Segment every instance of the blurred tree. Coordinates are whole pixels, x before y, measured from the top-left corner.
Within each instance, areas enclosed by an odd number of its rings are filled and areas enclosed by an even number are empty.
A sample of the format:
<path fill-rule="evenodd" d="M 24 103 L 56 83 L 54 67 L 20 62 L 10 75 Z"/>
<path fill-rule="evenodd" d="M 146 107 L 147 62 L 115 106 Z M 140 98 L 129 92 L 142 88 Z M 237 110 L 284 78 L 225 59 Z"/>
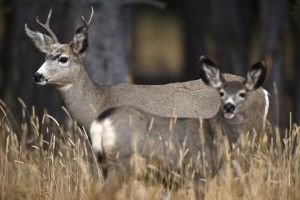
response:
<path fill-rule="evenodd" d="M 288 93 L 288 81 L 285 75 L 287 68 L 284 68 L 284 58 L 285 54 L 284 47 L 288 21 L 288 14 L 289 2 L 285 0 L 279 0 L 275 1 L 269 0 L 260 1 L 260 12 L 261 22 L 260 26 L 261 34 L 261 38 L 260 42 L 261 46 L 261 58 L 265 59 L 268 65 L 269 80 L 266 89 L 271 93 L 270 103 L 271 121 L 277 124 L 281 127 L 286 127 L 288 120 L 288 111 L 289 111 L 287 103 L 289 94 Z M 273 82 L 276 82 L 278 94 L 277 96 L 274 92 Z M 276 103 L 279 104 L 279 111 L 277 107 L 276 107 Z M 275 99 L 278 98 L 278 102 Z"/>
<path fill-rule="evenodd" d="M 91 10 L 91 6 L 93 6 L 95 13 L 88 33 L 89 35 L 89 46 L 84 63 L 86 68 L 92 79 L 98 83 L 113 84 L 125 82 L 128 74 L 128 63 L 125 48 L 125 42 L 126 28 L 128 20 L 126 15 L 130 13 L 124 11 L 126 8 L 123 0 L 116 0 L 112 1 L 102 0 L 76 0 L 78 1 L 68 0 L 70 6 L 69 11 L 68 30 L 74 31 L 68 35 L 72 35 L 76 29 L 82 25 L 81 15 L 85 16 L 85 19 L 89 17 Z"/>
<path fill-rule="evenodd" d="M 214 55 L 207 55 L 217 58 L 217 62 L 221 64 L 224 72 L 242 75 L 245 73 L 248 68 L 248 64 L 249 50 L 253 17 L 251 17 L 252 11 L 252 1 L 248 0 L 243 1 L 233 0 L 226 1 L 218 0 L 213 0 L 209 1 L 203 0 L 190 0 L 188 1 L 184 1 L 185 9 L 184 15 L 185 19 L 185 29 L 186 35 L 185 39 L 186 45 L 185 53 L 186 65 L 185 69 L 187 80 L 198 78 L 197 71 L 197 61 L 200 55 L 207 54 L 209 47 L 206 45 L 215 45 L 215 50 Z M 204 42 L 207 38 L 206 35 L 212 35 L 213 42 L 209 41 L 209 44 Z"/>
<path fill-rule="evenodd" d="M 294 81 L 291 84 L 292 98 L 293 100 L 292 105 L 294 105 L 293 114 L 293 118 L 297 124 L 300 124 L 300 77 L 299 79 L 300 75 L 300 24 L 298 23 L 293 25 L 294 33 L 293 37 L 294 41 L 293 45 L 294 47 L 294 66 L 295 72 L 292 80 Z"/>
<path fill-rule="evenodd" d="M 206 51 L 204 41 L 206 23 L 207 21 L 205 16 L 206 10 L 205 0 L 189 0 L 184 2 L 184 10 L 185 34 L 185 39 L 184 37 L 185 43 L 185 80 L 191 80 L 200 79 L 197 71 L 198 60 L 201 55 L 206 55 Z"/>
<path fill-rule="evenodd" d="M 215 44 L 216 55 L 218 62 L 222 65 L 222 69 L 224 72 L 237 74 L 238 75 L 242 75 L 247 72 L 248 66 L 248 61 L 249 43 L 251 35 L 251 10 L 251 0 L 245 0 L 241 1 L 237 0 L 229 0 L 225 1 L 221 0 L 210 0 L 210 9 L 211 11 L 209 19 L 211 19 L 212 28 L 212 32 Z"/>
<path fill-rule="evenodd" d="M 300 77 L 300 53 L 300 24 L 297 24 L 295 28 L 295 36 L 294 34 L 295 44 L 294 54 L 295 62 L 295 72 L 292 80 L 293 80 L 292 84 L 291 85 L 292 88 L 291 89 L 292 93 L 293 101 L 294 108 L 292 109 L 293 111 L 293 119 L 295 119 L 296 123 L 299 124 L 300 124 Z"/>
<path fill-rule="evenodd" d="M 4 64 L 1 62 L 4 58 L 3 51 L 4 53 L 4 42 L 5 28 L 5 24 L 4 19 L 6 14 L 9 10 L 9 7 L 6 6 L 5 3 L 1 3 L 1 0 L 0 3 L 0 95 L 2 95 L 5 88 L 5 83 L 4 79 L 5 69 L 2 65 Z"/>
<path fill-rule="evenodd" d="M 89 46 L 85 61 L 85 65 L 89 73 L 95 82 L 109 84 L 114 84 L 127 81 L 128 72 L 129 70 L 126 47 L 125 46 L 126 40 L 131 27 L 131 16 L 132 6 L 138 4 L 147 4 L 162 7 L 163 4 L 155 0 L 115 0 L 111 1 L 103 0 L 76 0 L 78 1 L 69 0 L 70 7 L 69 23 L 70 28 L 67 30 L 73 30 L 81 26 L 81 16 L 78 16 L 78 13 L 84 14 L 84 16 L 88 16 L 92 5 L 95 10 L 94 18 L 89 31 L 89 41 L 93 44 Z"/>
<path fill-rule="evenodd" d="M 24 30 L 24 24 L 27 23 L 32 27 L 39 30 L 44 31 L 43 28 L 39 27 L 35 22 L 37 15 L 42 21 L 46 20 L 49 9 L 52 8 L 54 12 L 51 21 L 52 21 L 51 25 L 55 33 L 57 33 L 60 39 L 63 32 L 64 31 L 60 28 L 63 27 L 63 20 L 65 13 L 63 12 L 65 6 L 62 1 L 56 0 L 52 1 L 40 0 L 27 0 L 21 1 L 14 0 L 10 1 L 12 10 L 6 17 L 6 32 L 4 46 L 4 61 L 3 65 L 5 68 L 7 75 L 5 76 L 6 88 L 6 93 L 5 95 L 6 101 L 11 107 L 16 105 L 17 99 L 19 96 L 26 102 L 30 109 L 31 105 L 38 107 L 37 111 L 41 114 L 42 110 L 46 107 L 51 114 L 61 112 L 60 106 L 59 106 L 60 99 L 55 91 L 54 87 L 42 87 L 35 84 L 32 79 L 33 75 L 42 64 L 44 61 L 44 55 L 38 51 L 27 37 Z"/>
<path fill-rule="evenodd" d="M 292 97 L 293 101 L 292 100 L 292 105 L 294 105 L 293 114 L 293 119 L 297 122 L 295 123 L 300 124 L 300 77 L 300 47 L 300 0 L 294 0 L 292 6 L 292 26 L 291 24 L 292 32 L 292 38 L 293 42 L 292 46 L 294 50 L 294 55 L 293 53 L 294 58 L 293 62 L 294 66 L 294 71 L 291 84 Z"/>

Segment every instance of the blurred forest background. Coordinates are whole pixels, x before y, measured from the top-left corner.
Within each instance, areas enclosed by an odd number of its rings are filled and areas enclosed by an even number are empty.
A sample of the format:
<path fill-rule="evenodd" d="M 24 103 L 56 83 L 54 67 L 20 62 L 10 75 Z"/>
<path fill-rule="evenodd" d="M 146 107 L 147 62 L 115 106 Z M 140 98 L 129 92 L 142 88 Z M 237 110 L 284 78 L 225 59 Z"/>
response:
<path fill-rule="evenodd" d="M 54 87 L 48 86 L 38 86 L 32 80 L 32 76 L 43 63 L 44 55 L 37 50 L 25 34 L 24 27 L 25 22 L 38 31 L 45 31 L 34 22 L 37 15 L 44 23 L 51 8 L 53 12 L 50 25 L 61 43 L 67 43 L 72 40 L 74 32 L 81 24 L 81 16 L 89 17 L 92 5 L 95 13 L 89 32 L 89 46 L 85 60 L 85 66 L 92 77 L 96 82 L 106 84 L 114 84 L 128 81 L 140 84 L 160 84 L 198 79 L 197 62 L 200 55 L 205 55 L 219 63 L 223 72 L 244 76 L 249 66 L 260 60 L 264 60 L 268 68 L 268 78 L 264 85 L 270 94 L 270 121 L 285 127 L 289 122 L 289 112 L 292 112 L 293 122 L 300 124 L 300 0 L 192 0 L 49 0 L 0 0 L 0 98 L 13 110 L 19 108 L 18 97 L 24 100 L 29 108 L 34 105 L 40 114 L 45 109 L 53 116 L 62 121 L 65 114 L 61 107 L 62 101 Z M 277 85 L 274 91 L 274 81 Z"/>

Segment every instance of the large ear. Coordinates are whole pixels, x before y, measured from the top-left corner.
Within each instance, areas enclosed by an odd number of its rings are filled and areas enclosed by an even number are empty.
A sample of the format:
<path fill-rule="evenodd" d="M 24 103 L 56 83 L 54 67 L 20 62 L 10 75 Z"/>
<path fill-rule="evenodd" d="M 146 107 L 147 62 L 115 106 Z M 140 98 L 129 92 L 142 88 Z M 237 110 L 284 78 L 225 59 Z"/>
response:
<path fill-rule="evenodd" d="M 33 31 L 26 23 L 25 25 L 25 31 L 27 35 L 32 41 L 37 48 L 42 52 L 44 53 L 48 53 L 50 50 L 50 46 L 55 43 L 55 42 L 52 37 L 49 36 L 41 33 L 37 31 Z"/>
<path fill-rule="evenodd" d="M 215 88 L 219 88 L 224 84 L 225 80 L 223 76 L 220 71 L 219 67 L 212 61 L 204 56 L 201 56 L 198 63 L 200 71 L 200 77 L 206 85 L 209 85 Z"/>
<path fill-rule="evenodd" d="M 85 52 L 88 46 L 88 42 L 87 29 L 85 26 L 81 26 L 83 27 L 78 28 L 74 36 L 73 40 L 70 44 L 71 47 L 75 53 L 79 55 Z"/>
<path fill-rule="evenodd" d="M 258 62 L 253 65 L 252 66 L 247 73 L 247 77 L 245 79 L 244 84 L 247 89 L 250 90 L 256 89 L 260 87 L 263 83 L 265 79 L 267 71 L 265 65 L 266 64 L 262 61 Z"/>

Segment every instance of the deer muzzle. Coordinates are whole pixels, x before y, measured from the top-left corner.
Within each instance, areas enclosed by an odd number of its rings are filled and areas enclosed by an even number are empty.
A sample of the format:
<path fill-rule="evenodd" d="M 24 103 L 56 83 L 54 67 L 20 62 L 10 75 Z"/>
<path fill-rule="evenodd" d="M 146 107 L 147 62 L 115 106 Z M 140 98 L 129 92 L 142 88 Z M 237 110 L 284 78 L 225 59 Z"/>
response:
<path fill-rule="evenodd" d="M 47 79 L 43 76 L 44 75 L 38 72 L 36 72 L 33 77 L 33 79 L 37 84 L 44 85 L 47 83 Z"/>
<path fill-rule="evenodd" d="M 231 103 L 226 103 L 223 108 L 224 112 L 224 117 L 230 119 L 232 119 L 234 117 L 235 113 L 234 114 L 235 110 L 235 105 L 234 105 Z"/>

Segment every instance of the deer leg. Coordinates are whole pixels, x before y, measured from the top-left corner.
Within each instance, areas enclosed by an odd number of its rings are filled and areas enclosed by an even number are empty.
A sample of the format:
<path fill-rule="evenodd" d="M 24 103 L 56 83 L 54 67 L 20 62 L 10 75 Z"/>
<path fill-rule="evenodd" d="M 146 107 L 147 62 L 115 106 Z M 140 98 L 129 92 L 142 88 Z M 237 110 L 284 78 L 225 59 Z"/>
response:
<path fill-rule="evenodd" d="M 206 187 L 206 183 L 202 182 L 201 183 L 197 182 L 195 183 L 194 184 L 194 199 L 197 200 L 204 200 L 206 199 L 205 192 Z"/>
<path fill-rule="evenodd" d="M 100 190 L 99 198 L 102 200 L 112 200 L 117 199 L 117 194 L 122 184 L 122 179 L 116 171 L 116 169 L 108 169 L 106 179 L 101 187 L 101 192 Z"/>
<path fill-rule="evenodd" d="M 231 160 L 231 164 L 233 169 L 239 178 L 241 183 L 243 186 L 244 193 L 247 199 L 249 200 L 253 199 L 252 196 L 252 195 L 249 189 L 251 188 L 250 185 L 247 180 L 245 176 L 245 174 L 242 169 L 239 163 L 235 160 Z"/>
<path fill-rule="evenodd" d="M 130 194 L 128 195 L 128 199 L 139 200 L 144 200 L 145 198 L 146 189 L 144 183 L 141 181 L 139 181 L 135 179 L 131 180 L 130 182 L 128 191 L 130 191 Z"/>
<path fill-rule="evenodd" d="M 161 195 L 160 200 L 170 200 L 171 199 L 170 196 L 170 189 L 164 189 Z"/>

